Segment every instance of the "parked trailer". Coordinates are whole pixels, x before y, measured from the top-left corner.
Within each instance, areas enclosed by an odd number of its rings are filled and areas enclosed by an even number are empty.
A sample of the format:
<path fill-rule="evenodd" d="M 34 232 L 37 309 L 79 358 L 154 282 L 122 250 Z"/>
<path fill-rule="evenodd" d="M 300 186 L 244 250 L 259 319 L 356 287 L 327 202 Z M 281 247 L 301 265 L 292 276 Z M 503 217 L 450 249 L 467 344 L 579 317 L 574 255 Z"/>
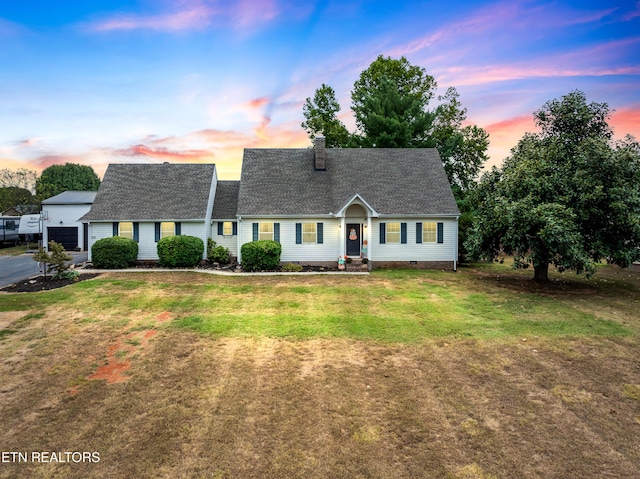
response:
<path fill-rule="evenodd" d="M 29 215 L 24 215 L 21 217 L 18 231 L 21 243 L 29 243 L 34 241 L 38 241 L 42 239 L 42 219 L 40 214 L 33 214 Z"/>
<path fill-rule="evenodd" d="M 20 216 L 0 216 L 0 244 L 10 244 L 15 245 L 19 243 L 19 230 Z"/>

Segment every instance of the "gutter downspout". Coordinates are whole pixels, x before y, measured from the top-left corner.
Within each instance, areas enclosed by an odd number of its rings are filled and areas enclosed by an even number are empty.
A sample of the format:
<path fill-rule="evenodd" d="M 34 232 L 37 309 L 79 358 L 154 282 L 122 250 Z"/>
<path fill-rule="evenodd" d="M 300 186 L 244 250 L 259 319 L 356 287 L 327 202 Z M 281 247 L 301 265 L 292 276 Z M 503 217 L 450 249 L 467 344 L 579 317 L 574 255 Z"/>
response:
<path fill-rule="evenodd" d="M 459 222 L 459 217 L 456 217 L 455 221 L 456 225 L 455 242 L 455 246 L 454 267 L 454 272 L 457 272 L 457 261 L 459 252 L 458 251 L 459 247 L 458 245 L 459 225 L 458 220 Z"/>

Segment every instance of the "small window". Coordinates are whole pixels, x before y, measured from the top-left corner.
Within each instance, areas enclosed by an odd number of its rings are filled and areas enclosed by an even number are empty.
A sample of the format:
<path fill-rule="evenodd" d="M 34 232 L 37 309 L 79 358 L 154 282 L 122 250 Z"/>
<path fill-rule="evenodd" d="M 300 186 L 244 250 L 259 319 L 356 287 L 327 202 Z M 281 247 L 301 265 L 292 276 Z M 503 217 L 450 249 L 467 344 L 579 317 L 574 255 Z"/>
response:
<path fill-rule="evenodd" d="M 423 243 L 436 243 L 436 222 L 424 222 L 422 226 L 423 232 Z"/>
<path fill-rule="evenodd" d="M 307 222 L 302 224 L 302 244 L 315 244 L 317 241 L 317 224 L 312 222 Z"/>
<path fill-rule="evenodd" d="M 121 222 L 117 225 L 119 226 L 118 236 L 130 239 L 134 239 L 133 222 Z"/>
<path fill-rule="evenodd" d="M 175 235 L 175 223 L 173 222 L 161 222 L 160 231 L 160 238 L 162 238 Z"/>
<path fill-rule="evenodd" d="M 233 223 L 229 221 L 225 221 L 224 223 L 223 221 L 223 228 L 222 232 L 224 236 L 232 236 L 233 234 Z"/>
<path fill-rule="evenodd" d="M 401 241 L 401 224 L 398 222 L 391 223 L 386 223 L 386 243 L 395 243 L 399 244 Z"/>
<path fill-rule="evenodd" d="M 259 233 L 258 240 L 274 240 L 274 223 L 259 223 Z"/>

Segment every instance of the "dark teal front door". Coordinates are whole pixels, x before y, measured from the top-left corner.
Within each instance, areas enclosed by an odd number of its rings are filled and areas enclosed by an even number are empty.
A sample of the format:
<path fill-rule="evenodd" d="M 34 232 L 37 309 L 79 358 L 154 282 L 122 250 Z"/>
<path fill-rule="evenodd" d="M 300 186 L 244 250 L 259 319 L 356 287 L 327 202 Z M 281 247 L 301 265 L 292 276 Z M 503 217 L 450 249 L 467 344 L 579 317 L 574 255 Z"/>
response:
<path fill-rule="evenodd" d="M 361 253 L 361 224 L 346 224 L 347 229 L 346 250 L 347 256 L 355 256 L 359 257 Z"/>

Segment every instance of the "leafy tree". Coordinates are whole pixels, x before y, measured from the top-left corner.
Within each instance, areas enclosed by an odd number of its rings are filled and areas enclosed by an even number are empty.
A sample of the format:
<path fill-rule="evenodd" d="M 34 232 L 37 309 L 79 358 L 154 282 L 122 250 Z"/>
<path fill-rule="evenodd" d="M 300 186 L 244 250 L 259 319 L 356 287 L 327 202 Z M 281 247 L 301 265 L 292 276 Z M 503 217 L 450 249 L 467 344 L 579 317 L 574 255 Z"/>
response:
<path fill-rule="evenodd" d="M 63 165 L 52 165 L 44 170 L 36 183 L 36 197 L 41 201 L 66 191 L 74 190 L 77 191 L 97 191 L 100 184 L 100 180 L 94 170 L 89 166 L 70 163 Z"/>
<path fill-rule="evenodd" d="M 483 165 L 489 159 L 486 152 L 489 145 L 489 135 L 485 130 L 475 125 L 461 126 L 466 118 L 467 109 L 463 108 L 459 100 L 459 94 L 452 86 L 445 94 L 438 97 L 440 103 L 436 109 L 434 122 L 431 134 L 434 145 L 438 150 L 448 177 L 457 199 L 461 199 L 463 193 L 473 187 Z"/>
<path fill-rule="evenodd" d="M 17 187 L 0 187 L 0 212 L 19 205 L 32 205 L 36 200 L 29 190 Z"/>
<path fill-rule="evenodd" d="M 307 132 L 312 139 L 319 135 L 324 136 L 328 147 L 338 147 L 348 145 L 350 134 L 342 122 L 338 119 L 337 115 L 340 110 L 340 105 L 336 99 L 335 92 L 330 86 L 323 84 L 315 93 L 313 100 L 307 98 L 303 107 L 303 113 L 305 120 L 301 125 Z"/>
<path fill-rule="evenodd" d="M 356 133 L 350 134 L 336 116 L 340 108 L 332 88 L 324 84 L 317 90 L 313 100 L 308 98 L 303 109 L 306 121 L 302 124 L 311 138 L 323 133 L 329 146 L 350 147 L 437 147 L 455 194 L 458 199 L 473 185 L 482 165 L 487 158 L 488 134 L 477 126 L 461 126 L 466 118 L 466 109 L 462 108 L 457 91 L 450 87 L 445 95 L 437 97 L 440 105 L 432 109 L 428 108 L 430 101 L 434 98 L 437 84 L 434 78 L 426 73 L 426 69 L 410 64 L 405 57 L 394 59 L 380 55 L 370 66 L 361 73 L 351 93 L 351 109 L 355 117 Z"/>
<path fill-rule="evenodd" d="M 558 100 L 549 101 L 533 115 L 541 130 L 539 134 L 527 133 L 512 150 L 501 169 L 494 168 L 484 175 L 474 195 L 476 206 L 476 220 L 466 244 L 472 257 L 495 260 L 501 251 L 514 256 L 514 267 L 523 268 L 533 265 L 535 281 L 547 281 L 549 265 L 554 265 L 559 271 L 570 270 L 590 275 L 595 272 L 596 263 L 603 260 L 625 267 L 640 257 L 640 146 L 631 136 L 616 144 L 611 141 L 612 131 L 608 124 L 610 111 L 606 103 L 587 103 L 584 93 L 576 90 Z"/>
<path fill-rule="evenodd" d="M 49 241 L 49 253 L 42 247 L 31 257 L 35 261 L 44 263 L 44 275 L 46 279 L 46 272 L 56 272 L 52 279 L 64 279 L 69 278 L 73 279 L 77 278 L 77 271 L 69 275 L 66 273 L 70 266 L 66 264 L 74 258 L 66 252 L 64 246 L 54 241 Z"/>
<path fill-rule="evenodd" d="M 19 205 L 29 205 L 35 203 L 36 201 L 32 193 L 34 191 L 37 175 L 35 171 L 22 168 L 17 170 L 5 169 L 0 169 L 0 211 Z"/>

